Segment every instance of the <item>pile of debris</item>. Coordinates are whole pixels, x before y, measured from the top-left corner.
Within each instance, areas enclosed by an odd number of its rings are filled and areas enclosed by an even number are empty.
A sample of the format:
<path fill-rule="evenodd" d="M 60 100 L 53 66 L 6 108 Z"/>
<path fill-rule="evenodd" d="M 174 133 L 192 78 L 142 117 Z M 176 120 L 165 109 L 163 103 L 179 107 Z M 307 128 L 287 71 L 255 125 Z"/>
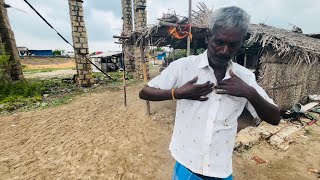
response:
<path fill-rule="evenodd" d="M 263 122 L 257 127 L 249 127 L 242 130 L 238 133 L 236 141 L 235 150 L 240 151 L 247 149 L 249 149 L 254 145 L 258 144 L 262 140 L 266 140 L 271 145 L 279 149 L 284 150 L 288 149 L 290 144 L 300 137 L 305 137 L 303 131 L 299 131 L 307 127 L 312 125 L 317 124 L 320 119 L 320 95 L 313 95 L 309 97 L 309 103 L 304 105 L 298 104 L 294 104 L 291 110 L 282 111 L 281 115 L 282 119 L 278 126 L 274 126 L 267 123 Z"/>

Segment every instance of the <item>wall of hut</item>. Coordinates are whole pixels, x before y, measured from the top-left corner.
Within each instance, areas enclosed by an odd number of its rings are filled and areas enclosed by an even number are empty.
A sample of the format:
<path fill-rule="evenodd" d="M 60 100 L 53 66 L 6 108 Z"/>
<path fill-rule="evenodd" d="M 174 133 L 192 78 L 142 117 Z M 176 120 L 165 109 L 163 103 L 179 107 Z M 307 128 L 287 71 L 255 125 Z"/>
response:
<path fill-rule="evenodd" d="M 291 108 L 293 104 L 299 102 L 304 99 L 309 95 L 314 94 L 320 94 L 320 72 L 319 74 L 320 65 L 319 60 L 312 64 L 306 64 L 306 63 L 298 65 L 290 63 L 290 60 L 287 58 L 281 58 L 273 51 L 269 51 L 263 55 L 261 59 L 260 70 L 260 75 L 258 79 L 258 83 L 265 89 L 267 93 L 275 102 L 281 109 L 286 109 Z"/>

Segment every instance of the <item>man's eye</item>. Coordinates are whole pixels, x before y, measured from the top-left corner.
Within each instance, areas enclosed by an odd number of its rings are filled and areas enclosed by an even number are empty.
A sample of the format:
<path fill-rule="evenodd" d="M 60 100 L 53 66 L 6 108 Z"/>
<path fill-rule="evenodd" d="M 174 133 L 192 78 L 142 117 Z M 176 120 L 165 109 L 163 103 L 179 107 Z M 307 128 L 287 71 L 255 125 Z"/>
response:
<path fill-rule="evenodd" d="M 221 41 L 218 40 L 214 42 L 216 43 L 214 44 L 218 45 L 222 45 L 225 44 Z"/>

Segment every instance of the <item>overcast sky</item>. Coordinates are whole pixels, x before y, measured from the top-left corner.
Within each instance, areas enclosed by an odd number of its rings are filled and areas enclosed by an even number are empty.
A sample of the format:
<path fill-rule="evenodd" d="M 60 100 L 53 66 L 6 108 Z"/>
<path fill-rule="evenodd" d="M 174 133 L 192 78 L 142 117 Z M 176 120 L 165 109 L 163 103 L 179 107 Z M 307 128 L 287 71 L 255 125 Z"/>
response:
<path fill-rule="evenodd" d="M 266 24 L 286 29 L 291 29 L 293 24 L 301 28 L 304 33 L 320 33 L 320 24 L 318 19 L 320 16 L 320 0 L 227 0 L 192 0 L 194 10 L 198 2 L 205 2 L 207 6 L 216 9 L 221 7 L 234 5 L 245 9 L 251 16 L 251 22 L 256 23 L 262 22 Z M 122 47 L 113 43 L 112 35 L 120 34 L 122 26 L 121 13 L 121 0 L 84 0 L 85 21 L 88 33 L 90 52 L 101 51 L 119 50 Z M 5 0 L 6 3 L 12 6 L 26 11 L 26 13 L 10 8 L 8 11 L 11 26 L 15 34 L 17 46 L 25 46 L 31 49 L 59 49 L 72 50 L 69 46 L 57 36 L 55 32 L 49 27 L 27 6 L 23 0 Z M 71 25 L 67 0 L 28 0 L 57 30 L 72 43 L 71 30 Z M 187 16 L 188 4 L 188 0 L 147 0 L 148 24 L 155 24 L 157 18 L 161 17 L 164 12 L 175 10 L 177 14 Z"/>

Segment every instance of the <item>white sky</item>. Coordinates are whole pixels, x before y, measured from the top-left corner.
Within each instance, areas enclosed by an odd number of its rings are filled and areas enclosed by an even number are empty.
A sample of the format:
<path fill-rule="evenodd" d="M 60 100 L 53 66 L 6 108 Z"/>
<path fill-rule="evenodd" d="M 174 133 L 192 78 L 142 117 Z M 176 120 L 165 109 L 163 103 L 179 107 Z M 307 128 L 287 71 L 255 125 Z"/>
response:
<path fill-rule="evenodd" d="M 320 0 L 226 0 L 192 0 L 194 10 L 199 2 L 205 2 L 207 6 L 216 9 L 221 7 L 234 5 L 242 8 L 250 14 L 252 23 L 258 23 L 262 22 L 266 24 L 286 29 L 291 29 L 291 23 L 301 28 L 304 33 L 320 33 L 320 24 L 318 19 L 320 16 Z M 116 34 L 120 34 L 122 26 L 121 13 L 121 0 L 84 0 L 85 21 L 88 33 L 90 52 L 97 51 L 106 51 L 121 50 L 120 45 L 114 44 L 112 36 Z M 72 48 L 58 37 L 54 31 L 49 27 L 27 6 L 23 0 L 6 0 L 4 1 L 12 6 L 26 11 L 26 13 L 10 8 L 8 11 L 11 25 L 16 37 L 17 46 L 25 46 L 31 49 L 58 49 L 71 50 Z M 67 0 L 28 0 L 49 22 L 53 26 L 72 43 L 71 32 L 71 25 Z M 173 10 L 180 15 L 187 16 L 188 6 L 188 0 L 147 0 L 148 24 L 155 24 L 157 18 L 161 17 L 163 13 Z"/>

